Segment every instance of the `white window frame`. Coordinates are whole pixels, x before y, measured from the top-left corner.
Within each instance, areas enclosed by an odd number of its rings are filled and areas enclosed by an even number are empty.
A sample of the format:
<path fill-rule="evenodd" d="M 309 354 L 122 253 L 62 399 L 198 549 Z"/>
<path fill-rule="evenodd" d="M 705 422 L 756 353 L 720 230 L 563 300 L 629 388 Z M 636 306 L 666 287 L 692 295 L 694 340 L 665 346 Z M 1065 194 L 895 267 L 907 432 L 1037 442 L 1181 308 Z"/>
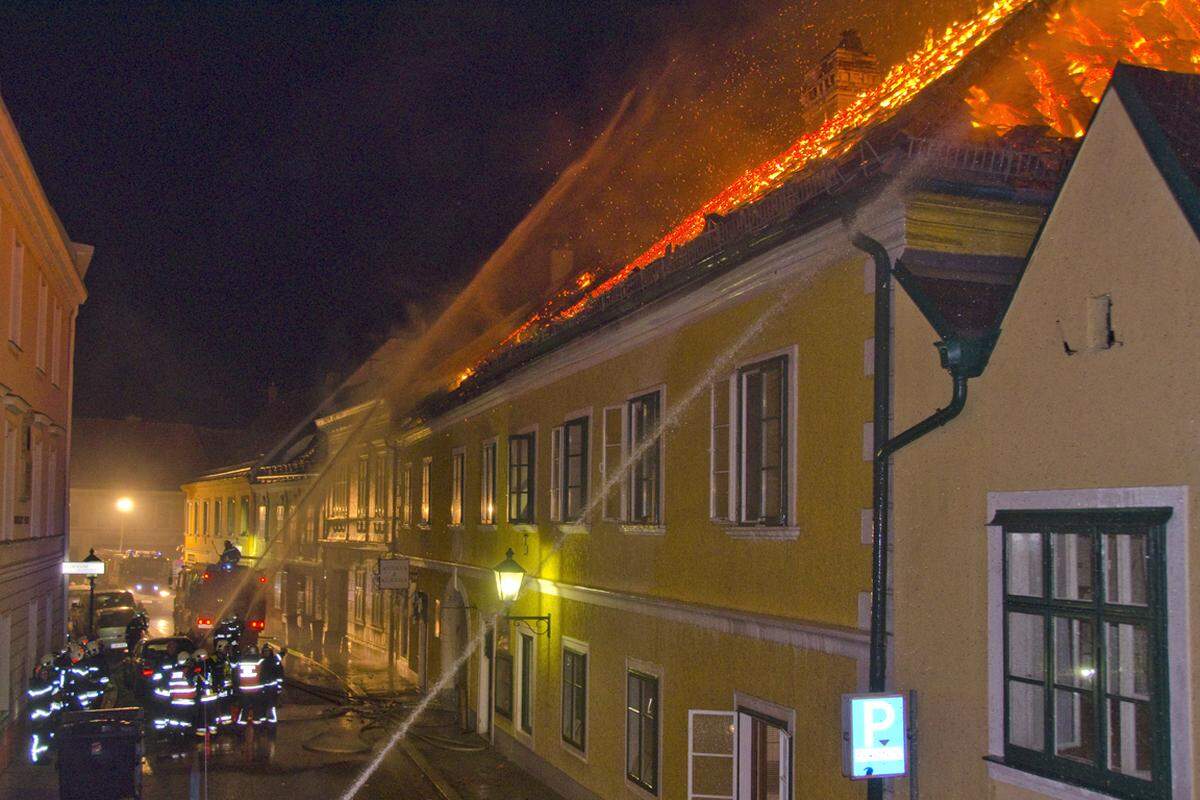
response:
<path fill-rule="evenodd" d="M 625 403 L 603 407 L 602 412 L 603 428 L 601 442 L 601 489 L 606 497 L 601 502 L 601 511 L 602 519 L 614 522 L 622 522 L 627 518 L 626 509 L 627 499 L 626 482 L 623 478 L 616 480 L 615 484 L 609 486 L 611 465 L 607 461 L 609 442 L 609 412 L 618 411 L 619 434 L 617 438 L 619 455 L 616 466 L 619 471 L 625 460 L 627 443 L 625 433 L 627 426 L 626 418 L 627 414 Z M 618 517 L 613 517 L 608 514 L 607 494 L 612 491 L 616 491 L 619 497 L 618 504 Z"/>
<path fill-rule="evenodd" d="M 1189 570 L 1189 502 L 1187 486 L 1168 486 L 1008 492 L 989 492 L 987 496 L 987 521 L 993 520 L 998 510 L 1036 510 L 1171 507 L 1174 511 L 1165 526 L 1165 547 L 1169 678 L 1172 800 L 1192 799 L 1194 745 L 1192 719 L 1192 656 L 1189 644 L 1171 647 L 1171 643 L 1191 643 L 1189 611 L 1191 602 Z M 988 751 L 992 759 L 1004 759 L 1004 712 L 1003 527 L 986 524 L 988 564 L 987 608 L 988 662 Z M 1039 776 L 990 760 L 987 767 L 992 780 L 1038 792 L 1055 800 L 1110 800 L 1108 795 Z"/>
<path fill-rule="evenodd" d="M 592 675 L 592 662 L 590 654 L 590 645 L 586 642 L 567 636 L 562 636 L 560 643 L 560 682 L 559 705 L 559 741 L 565 750 L 586 763 L 588 759 L 588 752 L 591 742 L 591 724 L 590 720 L 591 706 L 591 694 L 590 690 Z M 563 705 L 562 676 L 566 650 L 570 650 L 583 656 L 585 660 L 584 701 L 584 746 L 582 750 L 564 739 L 562 735 L 562 721 L 565 710 Z"/>
<path fill-rule="evenodd" d="M 466 469 L 466 447 L 460 446 L 452 449 L 451 454 L 451 484 L 449 524 L 454 527 L 461 527 L 464 522 Z"/>
<path fill-rule="evenodd" d="M 494 528 L 497 515 L 498 471 L 498 445 L 499 437 L 492 437 L 482 441 L 480 448 L 480 526 Z M 491 473 L 487 476 L 487 456 L 489 448 L 491 453 Z M 487 515 L 487 493 L 490 489 L 491 496 L 491 513 Z"/>
<path fill-rule="evenodd" d="M 401 479 L 401 523 L 403 527 L 411 527 L 413 520 L 412 483 L 413 462 L 406 462 L 403 468 Z"/>
<path fill-rule="evenodd" d="M 742 772 L 743 767 L 752 766 L 748 759 L 743 759 L 741 753 L 750 732 L 742 727 L 745 723 L 743 717 L 756 715 L 761 718 L 766 718 L 783 723 L 781 729 L 788 738 L 787 747 L 787 764 L 781 764 L 781 779 L 786 776 L 786 793 L 780 793 L 784 800 L 791 800 L 795 795 L 795 746 L 796 712 L 794 708 L 787 707 L 750 695 L 735 691 L 734 697 L 735 731 L 735 777 L 738 796 L 742 796 L 743 788 L 748 793 L 750 786 L 750 774 Z"/>
<path fill-rule="evenodd" d="M 41 426 L 31 426 L 29 432 L 30 440 L 30 472 L 31 476 L 29 506 L 29 536 L 34 537 L 39 537 L 43 535 L 43 525 L 44 521 L 43 508 L 45 501 L 43 490 L 44 451 L 45 443 Z"/>

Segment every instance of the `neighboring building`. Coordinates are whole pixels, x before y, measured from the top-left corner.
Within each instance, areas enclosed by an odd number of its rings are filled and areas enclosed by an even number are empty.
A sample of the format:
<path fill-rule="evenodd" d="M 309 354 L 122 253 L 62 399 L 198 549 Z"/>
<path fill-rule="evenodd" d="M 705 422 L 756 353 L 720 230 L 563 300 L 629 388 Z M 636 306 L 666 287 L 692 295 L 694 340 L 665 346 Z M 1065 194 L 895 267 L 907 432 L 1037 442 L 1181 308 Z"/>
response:
<path fill-rule="evenodd" d="M 847 30 L 842 35 L 837 46 L 825 55 L 806 73 L 802 88 L 802 100 L 806 122 L 811 128 L 816 126 L 847 106 L 861 93 L 879 83 L 884 75 L 876 56 L 866 51 L 857 31 Z"/>
<path fill-rule="evenodd" d="M 1200 291 L 1200 78 L 1119 66 L 1033 249 L 989 364 L 958 419 L 899 453 L 895 460 L 895 688 L 919 692 L 920 793 L 930 798 L 1187 798 L 1200 797 L 1199 629 L 1200 461 L 1197 457 L 1200 336 L 1195 303 Z M 896 427 L 906 426 L 945 402 L 948 381 L 931 359 L 929 326 L 906 300 L 896 310 L 896 377 L 908 388 L 897 392 Z"/>
<path fill-rule="evenodd" d="M 69 521 L 66 504 L 71 446 L 71 418 L 76 314 L 86 297 L 83 280 L 92 256 L 92 247 L 71 242 L 48 201 L 6 108 L 0 102 L 0 323 L 4 341 L 0 348 L 0 439 L 4 443 L 0 453 L 0 769 L 13 757 L 27 683 L 37 658 L 61 645 L 65 632 L 65 587 L 60 568 L 67 548 Z"/>
<path fill-rule="evenodd" d="M 83 418 L 75 420 L 71 472 L 71 510 L 72 524 L 70 548 L 73 557 L 84 557 L 90 549 L 117 551 L 122 545 L 127 549 L 158 550 L 175 559 L 183 542 L 185 506 L 180 484 L 208 466 L 225 460 L 239 436 L 238 432 L 177 423 L 155 422 L 132 417 L 124 419 Z M 118 510 L 117 500 L 126 496 L 134 502 L 131 510 Z"/>

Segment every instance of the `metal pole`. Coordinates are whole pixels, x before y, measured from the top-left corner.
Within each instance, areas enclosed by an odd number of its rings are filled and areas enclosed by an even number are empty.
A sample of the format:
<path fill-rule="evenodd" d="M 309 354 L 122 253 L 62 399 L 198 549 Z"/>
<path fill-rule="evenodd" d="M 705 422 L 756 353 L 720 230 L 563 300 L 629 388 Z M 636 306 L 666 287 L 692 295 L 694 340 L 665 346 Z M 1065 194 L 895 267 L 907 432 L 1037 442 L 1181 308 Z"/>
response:
<path fill-rule="evenodd" d="M 88 578 L 89 584 L 89 611 L 88 636 L 94 636 L 94 592 L 95 576 L 91 574 Z"/>

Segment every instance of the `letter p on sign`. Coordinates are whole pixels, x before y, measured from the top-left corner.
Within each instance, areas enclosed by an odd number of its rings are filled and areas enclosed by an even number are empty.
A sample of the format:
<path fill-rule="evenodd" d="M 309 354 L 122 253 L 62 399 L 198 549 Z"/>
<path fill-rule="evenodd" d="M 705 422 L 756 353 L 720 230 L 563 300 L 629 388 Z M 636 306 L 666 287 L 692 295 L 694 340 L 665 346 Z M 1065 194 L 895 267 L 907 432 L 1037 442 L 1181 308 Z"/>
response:
<path fill-rule="evenodd" d="M 843 695 L 843 773 L 854 780 L 903 776 L 908 770 L 907 728 L 905 695 L 898 694 Z"/>

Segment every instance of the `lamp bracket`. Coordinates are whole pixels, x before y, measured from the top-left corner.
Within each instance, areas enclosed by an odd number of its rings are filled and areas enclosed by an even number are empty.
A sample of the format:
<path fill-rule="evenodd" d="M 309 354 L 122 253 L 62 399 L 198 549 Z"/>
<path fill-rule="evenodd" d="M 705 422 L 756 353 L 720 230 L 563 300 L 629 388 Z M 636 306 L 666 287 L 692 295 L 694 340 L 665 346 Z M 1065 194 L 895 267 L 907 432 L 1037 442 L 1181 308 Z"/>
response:
<path fill-rule="evenodd" d="M 545 625 L 545 633 L 549 639 L 551 636 L 551 616 L 547 614 L 540 616 L 518 616 L 506 615 L 505 618 L 510 621 L 530 623 L 535 622 L 543 622 Z M 541 634 L 542 632 L 532 625 L 528 625 L 535 634 Z"/>

